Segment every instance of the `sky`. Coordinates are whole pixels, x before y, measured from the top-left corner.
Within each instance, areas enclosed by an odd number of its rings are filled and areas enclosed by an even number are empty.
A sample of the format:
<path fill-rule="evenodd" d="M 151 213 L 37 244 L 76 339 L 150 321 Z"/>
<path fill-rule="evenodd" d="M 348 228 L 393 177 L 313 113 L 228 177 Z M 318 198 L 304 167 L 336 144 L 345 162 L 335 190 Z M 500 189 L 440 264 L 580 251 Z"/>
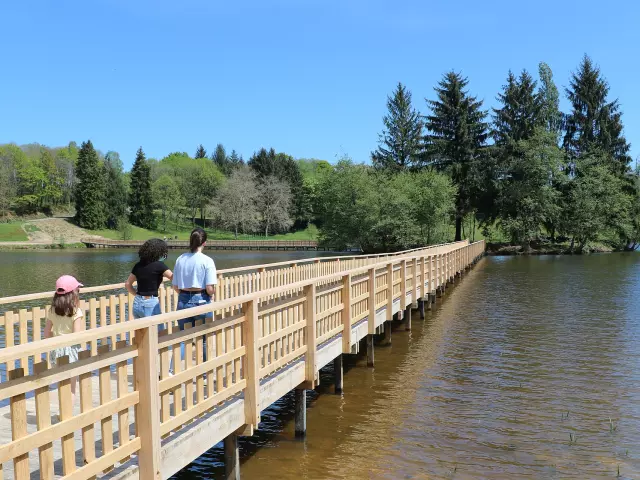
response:
<path fill-rule="evenodd" d="M 37 143 L 54 146 L 91 139 L 97 149 L 118 151 L 127 169 L 141 145 L 149 157 L 161 158 L 171 152 L 185 151 L 192 155 L 201 142 L 210 153 L 218 142 L 247 158 L 261 147 L 271 147 L 299 158 L 317 158 L 334 161 L 346 154 L 356 161 L 369 161 L 371 151 L 376 148 L 388 96 L 400 81 L 411 90 L 415 108 L 427 114 L 425 98 L 434 98 L 433 88 L 444 72 L 454 69 L 469 77 L 469 90 L 491 108 L 509 70 L 518 72 L 525 68 L 536 75 L 540 60 L 550 64 L 558 87 L 562 92 L 585 52 L 594 59 L 611 85 L 610 96 L 619 99 L 633 159 L 640 155 L 640 4 L 629 0 L 614 2 L 561 0 L 532 2 L 494 1 L 264 0 L 260 1 L 164 0 L 82 0 L 32 1 L 5 1 L 0 8 L 0 51 L 3 67 L 0 73 L 0 143 Z M 569 108 L 563 94 L 561 108 Z"/>

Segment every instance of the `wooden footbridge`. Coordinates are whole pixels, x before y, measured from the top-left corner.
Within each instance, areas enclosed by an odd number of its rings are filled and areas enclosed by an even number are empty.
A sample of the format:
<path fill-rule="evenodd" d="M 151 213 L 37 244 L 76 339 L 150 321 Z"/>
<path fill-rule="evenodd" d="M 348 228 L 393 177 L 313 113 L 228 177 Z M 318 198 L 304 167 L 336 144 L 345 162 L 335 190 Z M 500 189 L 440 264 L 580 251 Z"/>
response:
<path fill-rule="evenodd" d="M 317 241 L 305 240 L 208 240 L 206 247 L 207 249 L 222 250 L 286 250 L 309 251 L 334 251 L 334 248 L 320 245 Z M 93 239 L 83 239 L 82 241 L 88 248 L 139 248 L 145 241 L 127 240 Z M 171 240 L 165 240 L 170 249 L 177 249 L 188 250 L 189 246 L 189 241 Z"/>
<path fill-rule="evenodd" d="M 388 322 L 413 307 L 428 305 L 484 253 L 484 242 L 465 241 L 386 255 L 324 258 L 219 271 L 215 303 L 176 312 L 177 296 L 172 290 L 161 288 L 162 315 L 132 321 L 132 297 L 123 292 L 123 284 L 84 288 L 83 307 L 87 316 L 87 331 L 42 340 L 43 321 L 51 292 L 0 299 L 4 346 L 0 350 L 0 363 L 7 374 L 0 383 L 0 461 L 4 478 L 125 479 L 166 479 L 224 439 L 227 479 L 239 478 L 238 435 L 250 435 L 259 424 L 261 412 L 290 391 L 296 389 L 296 434 L 305 435 L 305 391 L 317 385 L 319 369 L 334 361 L 337 390 L 342 388 L 342 354 L 353 354 L 366 344 L 368 365 L 374 365 L 374 334 L 391 332 Z M 84 349 L 76 363 L 60 359 L 56 367 L 47 363 L 48 353 L 56 348 L 78 344 Z M 205 313 L 214 314 L 206 322 L 181 332 L 176 328 L 177 319 Z M 17 303 L 23 307 L 15 311 L 7 307 Z M 78 396 L 71 394 L 76 380 Z M 410 329 L 411 315 L 405 317 Z"/>

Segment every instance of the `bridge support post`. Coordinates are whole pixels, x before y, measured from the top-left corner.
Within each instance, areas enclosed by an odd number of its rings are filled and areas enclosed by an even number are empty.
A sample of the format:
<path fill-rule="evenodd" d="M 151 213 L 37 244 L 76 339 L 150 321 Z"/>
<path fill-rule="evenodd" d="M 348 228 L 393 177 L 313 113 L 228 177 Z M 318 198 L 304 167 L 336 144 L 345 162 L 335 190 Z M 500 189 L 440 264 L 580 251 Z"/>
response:
<path fill-rule="evenodd" d="M 238 436 L 235 432 L 224 438 L 224 449 L 225 471 L 225 480 L 240 480 L 240 466 L 239 455 Z"/>
<path fill-rule="evenodd" d="M 339 356 L 335 358 L 333 362 L 335 382 L 335 394 L 341 394 L 343 390 L 343 355 L 339 355 Z"/>
<path fill-rule="evenodd" d="M 411 326 L 412 316 L 411 306 L 408 306 L 405 313 L 405 328 L 406 332 L 411 330 Z"/>
<path fill-rule="evenodd" d="M 425 303 L 424 299 L 420 299 L 418 302 L 418 308 L 421 321 L 425 319 Z"/>
<path fill-rule="evenodd" d="M 386 321 L 384 327 L 384 337 L 383 344 L 386 345 L 391 345 L 392 326 L 392 322 L 390 321 Z"/>
<path fill-rule="evenodd" d="M 298 438 L 304 438 L 306 435 L 306 390 L 295 388 L 295 436 Z"/>
<path fill-rule="evenodd" d="M 373 367 L 374 365 L 374 339 L 373 335 L 368 335 L 366 336 L 367 348 L 367 366 L 369 367 Z"/>

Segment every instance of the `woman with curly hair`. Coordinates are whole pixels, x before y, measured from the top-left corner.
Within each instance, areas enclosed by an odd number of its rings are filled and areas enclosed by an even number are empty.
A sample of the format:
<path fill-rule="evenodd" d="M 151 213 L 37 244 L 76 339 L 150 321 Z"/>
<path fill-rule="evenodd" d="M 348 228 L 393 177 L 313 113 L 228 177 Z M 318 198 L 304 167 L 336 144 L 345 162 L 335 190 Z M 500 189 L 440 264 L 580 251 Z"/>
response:
<path fill-rule="evenodd" d="M 161 314 L 158 292 L 159 287 L 165 278 L 170 280 L 174 277 L 172 271 L 165 265 L 164 261 L 167 257 L 168 253 L 167 243 L 160 239 L 155 238 L 147 241 L 141 246 L 138 253 L 140 261 L 135 264 L 125 284 L 126 289 L 135 296 L 133 304 L 133 312 L 134 318 L 141 318 L 149 316 Z M 134 282 L 137 282 L 137 290 L 133 286 Z"/>

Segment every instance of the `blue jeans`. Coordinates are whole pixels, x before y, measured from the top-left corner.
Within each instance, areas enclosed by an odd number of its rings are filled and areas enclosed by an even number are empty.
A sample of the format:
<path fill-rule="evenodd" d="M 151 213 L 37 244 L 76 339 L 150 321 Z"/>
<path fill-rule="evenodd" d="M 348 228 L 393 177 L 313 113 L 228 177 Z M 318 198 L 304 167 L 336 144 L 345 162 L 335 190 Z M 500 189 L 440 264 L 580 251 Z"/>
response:
<path fill-rule="evenodd" d="M 192 293 L 180 293 L 178 299 L 177 310 L 181 310 L 200 306 L 211 303 L 211 297 L 207 294 L 203 294 L 199 292 L 194 292 Z M 184 330 L 186 324 L 190 323 L 193 328 L 198 320 L 199 321 L 205 322 L 206 318 L 212 318 L 212 312 L 208 312 L 210 313 L 193 316 L 178 320 L 178 324 L 181 331 Z M 205 337 L 203 335 L 202 339 L 203 343 L 203 361 L 207 360 Z M 181 358 L 184 358 L 185 354 L 185 349 L 184 344 L 181 344 Z"/>
<path fill-rule="evenodd" d="M 146 298 L 137 294 L 134 298 L 133 307 L 133 315 L 135 319 L 144 318 L 150 316 L 162 314 L 161 313 L 160 305 L 158 297 L 154 297 Z M 164 330 L 164 325 L 158 325 L 158 332 Z"/>

